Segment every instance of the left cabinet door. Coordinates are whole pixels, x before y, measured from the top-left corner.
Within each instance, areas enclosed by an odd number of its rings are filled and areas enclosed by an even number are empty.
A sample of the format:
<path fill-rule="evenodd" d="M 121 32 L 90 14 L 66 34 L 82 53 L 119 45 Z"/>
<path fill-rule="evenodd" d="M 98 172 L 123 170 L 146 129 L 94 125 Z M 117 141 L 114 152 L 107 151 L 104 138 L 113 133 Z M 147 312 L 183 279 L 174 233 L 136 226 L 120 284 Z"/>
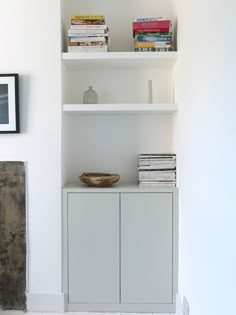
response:
<path fill-rule="evenodd" d="M 119 193 L 68 193 L 68 275 L 69 303 L 98 304 L 119 303 L 120 298 L 119 293 Z"/>

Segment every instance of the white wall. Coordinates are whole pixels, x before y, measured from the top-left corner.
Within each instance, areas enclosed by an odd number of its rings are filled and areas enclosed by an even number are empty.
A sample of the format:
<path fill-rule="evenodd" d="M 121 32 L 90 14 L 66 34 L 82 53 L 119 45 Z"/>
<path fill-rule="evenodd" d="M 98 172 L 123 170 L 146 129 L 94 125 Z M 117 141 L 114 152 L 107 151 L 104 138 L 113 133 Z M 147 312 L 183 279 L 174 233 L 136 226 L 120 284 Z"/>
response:
<path fill-rule="evenodd" d="M 191 315 L 219 315 L 233 313 L 234 295 L 236 288 L 235 270 L 236 260 L 234 247 L 236 214 L 234 202 L 235 184 L 235 163 L 236 157 L 234 136 L 235 132 L 236 103 L 235 76 L 236 72 L 234 30 L 236 26 L 235 13 L 236 6 L 234 0 L 201 0 L 195 1 L 179 0 L 177 5 L 179 18 L 179 62 L 177 70 L 177 99 L 180 109 L 177 121 L 177 135 L 178 173 L 180 193 L 180 296 L 186 296 L 189 302 Z M 27 160 L 29 249 L 29 273 L 28 288 L 29 292 L 38 294 L 43 293 L 59 294 L 61 290 L 61 225 L 60 202 L 61 195 L 60 138 L 61 127 L 60 72 L 60 36 L 59 31 L 60 1 L 0 0 L 0 36 L 1 40 L 0 59 L 0 73 L 18 72 L 20 77 L 21 135 L 0 135 L 0 160 Z M 219 45 L 227 47 L 219 50 Z"/>
<path fill-rule="evenodd" d="M 211 0 L 200 0 L 196 1 L 180 0 L 178 4 L 178 36 L 179 58 L 177 73 L 177 101 L 180 107 L 177 124 L 178 129 L 177 138 L 178 174 L 180 193 L 180 295 L 186 297 L 189 303 L 191 315 L 210 315 L 235 314 L 236 275 L 235 271 L 236 261 L 235 241 L 236 237 L 235 223 L 236 219 L 235 193 L 236 189 L 235 181 L 236 175 L 236 148 L 235 144 L 236 124 L 236 98 L 235 77 L 236 69 L 234 31 L 236 27 L 235 11 L 236 7 L 235 1 Z"/>
<path fill-rule="evenodd" d="M 43 0 L 39 1 L 23 0 L 0 0 L 0 36 L 1 40 L 0 59 L 0 73 L 8 73 L 15 72 L 20 74 L 20 97 L 21 133 L 12 135 L 0 135 L 0 160 L 19 160 L 27 162 L 27 173 L 28 233 L 29 243 L 28 252 L 29 260 L 28 281 L 27 285 L 29 292 L 34 293 L 46 292 L 55 294 L 61 292 L 61 210 L 60 206 L 61 194 L 61 168 L 60 164 L 61 154 L 61 145 L 60 141 L 61 123 L 60 74 L 60 0 Z"/>

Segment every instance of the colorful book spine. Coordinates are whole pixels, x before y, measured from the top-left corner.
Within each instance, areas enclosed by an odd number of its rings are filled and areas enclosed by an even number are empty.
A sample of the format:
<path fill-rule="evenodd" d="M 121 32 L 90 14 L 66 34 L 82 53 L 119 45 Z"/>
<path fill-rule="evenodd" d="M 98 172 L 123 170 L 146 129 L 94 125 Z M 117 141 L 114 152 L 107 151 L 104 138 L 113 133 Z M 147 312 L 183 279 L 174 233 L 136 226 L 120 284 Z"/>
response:
<path fill-rule="evenodd" d="M 110 49 L 108 48 L 109 42 L 108 26 L 105 23 L 105 15 L 71 15 L 71 23 L 70 27 L 68 31 L 68 52 L 106 52 Z"/>
<path fill-rule="evenodd" d="M 170 42 L 172 41 L 172 37 L 168 36 L 169 37 L 153 36 L 137 36 L 136 34 L 135 39 L 136 41 L 143 42 L 157 42 L 155 41 L 162 42 Z"/>
<path fill-rule="evenodd" d="M 172 37 L 172 32 L 161 32 L 163 33 L 159 32 L 137 32 L 136 31 L 135 36 L 151 36 L 166 37 Z"/>
<path fill-rule="evenodd" d="M 133 28 L 133 37 L 134 37 L 136 32 L 154 32 L 152 31 L 159 32 L 169 32 L 170 30 L 171 21 L 169 20 L 160 20 L 158 21 L 137 22 L 133 22 L 132 24 Z"/>
<path fill-rule="evenodd" d="M 71 25 L 103 25 L 105 24 L 105 20 L 99 19 L 98 20 L 94 19 L 71 19 Z"/>
<path fill-rule="evenodd" d="M 107 44 L 107 42 L 102 41 L 98 41 L 92 42 L 92 41 L 90 42 L 69 42 L 69 46 L 106 46 Z"/>
<path fill-rule="evenodd" d="M 169 43 L 163 42 L 135 42 L 134 44 L 134 48 L 168 48 L 172 47 L 173 49 L 173 47 L 172 43 L 168 42 Z"/>
<path fill-rule="evenodd" d="M 105 18 L 105 16 L 103 15 L 73 15 L 72 17 L 71 15 L 71 20 L 74 19 L 83 19 L 81 20 L 89 19 L 99 20 L 98 19 L 104 20 Z"/>
<path fill-rule="evenodd" d="M 133 21 L 137 22 L 141 22 L 154 21 L 166 20 L 170 20 L 169 18 L 157 17 L 141 17 L 137 18 Z"/>
<path fill-rule="evenodd" d="M 169 52 L 174 51 L 174 48 L 170 47 L 169 48 L 163 47 L 157 47 L 153 48 L 134 48 L 134 51 L 137 52 Z"/>

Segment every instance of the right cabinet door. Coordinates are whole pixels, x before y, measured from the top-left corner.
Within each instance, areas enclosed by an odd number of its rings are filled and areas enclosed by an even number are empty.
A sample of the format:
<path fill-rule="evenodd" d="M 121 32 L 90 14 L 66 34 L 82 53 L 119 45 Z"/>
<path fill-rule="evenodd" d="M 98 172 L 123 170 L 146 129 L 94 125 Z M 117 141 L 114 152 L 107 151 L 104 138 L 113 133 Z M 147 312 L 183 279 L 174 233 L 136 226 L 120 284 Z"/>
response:
<path fill-rule="evenodd" d="M 121 303 L 149 304 L 156 303 L 173 303 L 173 210 L 172 193 L 122 193 L 121 196 Z"/>

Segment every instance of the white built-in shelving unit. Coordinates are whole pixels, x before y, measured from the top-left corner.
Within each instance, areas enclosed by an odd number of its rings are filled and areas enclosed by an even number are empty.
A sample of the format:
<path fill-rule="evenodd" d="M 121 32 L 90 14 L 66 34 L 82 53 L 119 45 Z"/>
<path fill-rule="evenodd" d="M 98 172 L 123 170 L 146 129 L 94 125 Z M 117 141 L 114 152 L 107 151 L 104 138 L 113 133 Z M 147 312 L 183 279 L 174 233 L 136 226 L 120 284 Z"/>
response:
<path fill-rule="evenodd" d="M 175 17 L 172 7 L 172 0 L 146 0 L 130 0 L 129 5 L 124 8 L 124 4 L 105 0 L 98 1 L 93 0 L 83 1 L 62 0 L 61 18 L 62 22 L 62 102 L 62 118 L 62 164 L 63 184 L 79 181 L 79 175 L 84 171 L 116 172 L 121 175 L 120 184 L 130 182 L 137 183 L 137 157 L 139 153 L 146 152 L 173 153 L 173 124 L 178 108 L 174 98 L 174 80 L 173 71 L 177 58 L 177 52 L 133 52 L 132 22 L 135 17 L 156 15 L 161 16 L 169 16 L 175 22 Z M 109 28 L 111 43 L 109 53 L 67 53 L 67 30 L 70 24 L 70 16 L 76 14 L 104 14 Z M 98 95 L 99 104 L 83 104 L 83 93 L 91 84 Z M 148 80 L 152 80 L 153 90 L 153 104 L 148 104 Z"/>
<path fill-rule="evenodd" d="M 140 312 L 146 313 L 161 312 L 175 312 L 175 298 L 177 290 L 178 228 L 178 200 L 176 187 L 138 187 L 137 182 L 138 176 L 137 165 L 139 153 L 174 153 L 174 124 L 178 109 L 174 95 L 174 69 L 177 59 L 177 52 L 133 52 L 132 22 L 136 17 L 169 16 L 175 24 L 176 18 L 173 8 L 173 0 L 132 0 L 126 1 L 104 0 L 61 0 L 62 50 L 61 62 L 62 78 L 62 151 L 63 213 L 63 289 L 67 311 Z M 110 51 L 106 53 L 67 53 L 67 29 L 69 28 L 71 15 L 99 15 L 105 15 L 110 35 Z M 100 188 L 88 187 L 80 183 L 79 176 L 83 172 L 100 172 L 119 173 L 120 181 L 111 188 Z M 83 104 L 83 94 L 91 85 L 98 95 L 98 104 Z M 152 80 L 153 92 L 153 103 L 148 102 L 148 80 Z"/>

